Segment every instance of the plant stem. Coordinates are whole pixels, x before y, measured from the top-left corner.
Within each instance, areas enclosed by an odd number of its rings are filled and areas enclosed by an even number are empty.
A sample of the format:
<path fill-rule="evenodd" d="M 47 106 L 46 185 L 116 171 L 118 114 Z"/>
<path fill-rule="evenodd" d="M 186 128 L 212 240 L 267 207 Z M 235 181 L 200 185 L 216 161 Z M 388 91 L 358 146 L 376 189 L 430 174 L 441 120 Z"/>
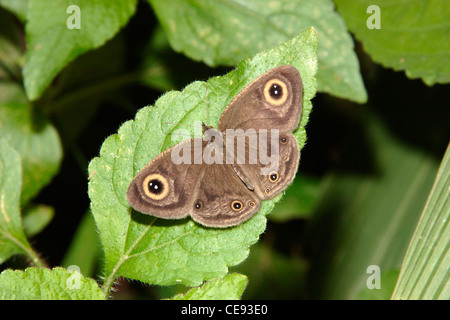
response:
<path fill-rule="evenodd" d="M 33 264 L 34 265 L 39 268 L 49 268 L 48 266 L 42 258 L 30 247 L 27 253 Z"/>
<path fill-rule="evenodd" d="M 3 234 L 5 235 L 11 240 L 19 247 L 20 247 L 30 260 L 33 265 L 39 268 L 48 268 L 48 267 L 44 260 L 41 259 L 38 253 L 34 251 L 32 247 L 28 244 L 28 242 L 24 243 L 22 242 L 18 239 L 14 237 L 10 234 Z"/>
<path fill-rule="evenodd" d="M 104 295 L 105 299 L 108 299 L 111 289 L 112 286 L 116 277 L 115 275 L 120 267 L 128 258 L 127 254 L 126 256 L 122 256 L 116 264 L 114 268 L 105 280 L 103 285 L 102 287 L 102 291 Z"/>

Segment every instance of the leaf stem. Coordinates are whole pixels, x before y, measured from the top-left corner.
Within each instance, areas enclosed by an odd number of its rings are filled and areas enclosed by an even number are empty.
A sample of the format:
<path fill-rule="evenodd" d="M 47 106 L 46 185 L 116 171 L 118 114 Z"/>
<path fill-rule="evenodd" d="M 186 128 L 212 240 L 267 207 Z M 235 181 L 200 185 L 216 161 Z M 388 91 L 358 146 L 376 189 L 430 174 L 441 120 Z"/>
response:
<path fill-rule="evenodd" d="M 39 255 L 39 254 L 30 247 L 26 251 L 29 257 L 34 265 L 39 268 L 49 268 L 49 267 L 46 263 Z"/>
<path fill-rule="evenodd" d="M 49 268 L 45 262 L 39 255 L 28 243 L 24 243 L 19 240 L 9 233 L 4 233 L 4 235 L 17 245 L 17 246 L 21 248 L 22 250 L 27 256 L 31 261 L 31 263 L 35 266 L 39 268 Z"/>
<path fill-rule="evenodd" d="M 115 276 L 118 270 L 124 262 L 130 258 L 130 254 L 135 247 L 146 233 L 152 226 L 157 219 L 156 216 L 152 221 L 141 234 L 132 244 L 128 249 L 124 255 L 122 255 L 115 265 L 113 269 L 105 280 L 103 285 L 102 287 L 102 291 L 105 297 L 106 300 L 110 294 L 111 288 L 116 277 L 117 276 Z"/>
<path fill-rule="evenodd" d="M 108 299 L 112 286 L 116 277 L 115 276 L 118 270 L 123 263 L 128 259 L 127 255 L 121 257 L 114 267 L 114 268 L 105 280 L 102 287 L 102 291 L 104 295 L 105 299 Z"/>

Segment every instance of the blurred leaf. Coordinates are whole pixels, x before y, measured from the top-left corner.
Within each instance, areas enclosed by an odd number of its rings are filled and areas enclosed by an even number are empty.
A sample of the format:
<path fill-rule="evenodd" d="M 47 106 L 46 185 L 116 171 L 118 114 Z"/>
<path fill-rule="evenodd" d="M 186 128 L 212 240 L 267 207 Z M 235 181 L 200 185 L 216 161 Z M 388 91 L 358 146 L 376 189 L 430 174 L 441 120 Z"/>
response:
<path fill-rule="evenodd" d="M 448 23 L 450 12 L 450 6 L 447 0 L 433 0 L 423 1 L 409 0 L 388 2 L 384 1 L 350 0 L 335 0 L 339 13 L 341 13 L 349 28 L 362 43 L 365 49 L 375 61 L 395 70 L 404 70 L 409 78 L 422 78 L 425 83 L 429 85 L 436 83 L 450 83 L 450 27 Z M 368 6 L 377 5 L 380 10 L 380 29 L 368 29 L 366 21 L 375 13 L 366 13 Z"/>
<path fill-rule="evenodd" d="M 450 218 L 450 147 L 448 147 L 438 172 L 434 185 L 424 209 L 420 220 L 409 247 L 402 266 L 398 283 L 392 299 L 436 299 L 449 300 L 450 296 L 450 256 L 449 252 L 450 238 L 449 222 Z"/>
<path fill-rule="evenodd" d="M 19 204 L 22 180 L 21 161 L 19 154 L 11 147 L 5 139 L 0 138 L 0 228 L 0 264 L 5 261 L 14 254 L 27 254 L 30 247 L 22 228 Z"/>
<path fill-rule="evenodd" d="M 0 6 L 5 8 L 12 12 L 23 22 L 25 22 L 28 9 L 29 1 L 30 0 L 0 0 Z"/>
<path fill-rule="evenodd" d="M 25 233 L 27 237 L 31 237 L 39 233 L 49 224 L 52 219 L 54 215 L 54 208 L 46 205 L 39 204 L 37 205 L 33 205 L 29 207 L 24 210 L 23 219 L 23 228 Z"/>
<path fill-rule="evenodd" d="M 259 214 L 245 223 L 233 228 L 222 229 L 206 228 L 194 223 L 191 219 L 173 220 L 158 219 L 132 211 L 125 196 L 129 184 L 133 177 L 147 162 L 172 145 L 171 135 L 177 124 L 191 124 L 195 121 L 203 121 L 216 126 L 221 113 L 234 96 L 252 80 L 273 67 L 285 64 L 290 64 L 298 68 L 303 78 L 304 88 L 303 114 L 300 126 L 295 134 L 302 147 L 306 139 L 305 126 L 308 120 L 311 109 L 310 99 L 315 95 L 316 47 L 318 38 L 312 27 L 278 47 L 256 56 L 251 60 L 243 61 L 236 69 L 225 76 L 212 78 L 207 82 L 195 82 L 188 86 L 181 92 L 169 92 L 157 100 L 154 107 L 145 107 L 138 112 L 135 120 L 129 121 L 122 125 L 117 134 L 113 135 L 106 139 L 102 146 L 99 157 L 92 160 L 89 166 L 89 171 L 92 176 L 89 182 L 89 194 L 91 201 L 91 207 L 100 235 L 105 254 L 105 295 L 116 277 L 123 276 L 158 285 L 170 285 L 180 283 L 192 286 L 198 286 L 204 281 L 224 276 L 228 271 L 228 267 L 238 264 L 247 257 L 250 245 L 256 242 L 266 226 L 265 216 L 271 211 L 274 204 L 281 196 L 263 203 Z M 208 103 L 204 98 L 208 87 Z"/>
<path fill-rule="evenodd" d="M 316 178 L 302 174 L 298 174 L 292 185 L 286 190 L 283 197 L 283 201 L 276 206 L 269 217 L 271 221 L 280 222 L 285 222 L 292 219 L 310 218 L 315 209 L 320 195 L 320 181 Z M 301 160 L 300 165 L 301 167 Z"/>
<path fill-rule="evenodd" d="M 170 55 L 171 51 L 169 44 L 162 28 L 158 26 L 155 29 L 153 34 L 146 49 L 146 53 L 144 63 L 142 67 L 142 74 L 141 79 L 142 83 L 150 87 L 163 91 L 174 89 L 176 86 L 171 76 L 172 75 L 167 66 L 163 63 L 163 59 Z"/>
<path fill-rule="evenodd" d="M 44 263 L 40 259 L 31 247 L 26 238 L 22 225 L 20 211 L 20 194 L 22 182 L 22 172 L 20 155 L 13 149 L 5 139 L 0 138 L 0 265 L 15 254 L 25 254 L 36 266 L 43 267 Z"/>
<path fill-rule="evenodd" d="M 235 273 L 231 273 L 220 279 L 218 279 L 207 282 L 201 286 L 190 290 L 187 293 L 175 295 L 171 300 L 236 300 L 240 299 L 248 281 L 245 275 Z"/>
<path fill-rule="evenodd" d="M 48 184 L 53 177 L 58 172 L 62 156 L 62 149 L 57 131 L 53 126 L 37 109 L 27 101 L 20 87 L 11 83 L 0 83 L 0 136 L 8 141 L 19 153 L 22 159 L 23 173 L 22 192 L 20 200 L 22 204 L 26 203 L 38 193 L 42 188 Z"/>
<path fill-rule="evenodd" d="M 366 281 L 369 276 L 366 272 L 368 265 L 379 265 L 382 274 L 388 270 L 399 269 L 408 244 L 432 184 L 437 168 L 437 163 L 432 157 L 399 141 L 387 131 L 377 118 L 369 114 L 364 114 L 361 124 L 361 132 L 354 130 L 351 134 L 354 138 L 347 141 L 348 145 L 345 152 L 350 159 L 344 158 L 341 162 L 348 165 L 349 160 L 355 162 L 359 150 L 355 140 L 367 135 L 362 147 L 369 149 L 369 158 L 374 162 L 365 164 L 372 167 L 370 171 L 357 174 L 335 172 L 328 177 L 318 210 L 314 217 L 309 233 L 310 244 L 317 256 L 311 268 L 311 287 L 317 297 L 329 299 L 354 299 L 366 285 Z"/>
<path fill-rule="evenodd" d="M 222 72 L 225 72 L 230 68 L 226 67 L 212 69 L 203 63 L 195 61 L 180 53 L 174 52 L 169 43 L 162 27 L 158 24 L 154 29 L 150 39 L 142 52 L 143 60 L 139 70 L 139 82 L 158 91 L 167 91 L 182 88 L 194 80 L 203 79 L 207 79 Z"/>
<path fill-rule="evenodd" d="M 38 0 L 30 0 L 26 29 L 27 41 L 26 63 L 23 72 L 27 96 L 31 100 L 37 99 L 52 80 L 65 66 L 79 55 L 89 50 L 97 48 L 113 37 L 128 21 L 135 11 L 137 0 L 120 0 L 112 2 L 105 0 L 95 1 L 81 0 L 73 1 L 69 4 L 66 0 L 56 0 L 49 2 Z M 69 29 L 66 22 L 74 13 L 65 13 L 70 5 L 77 5 L 80 9 L 80 29 Z"/>
<path fill-rule="evenodd" d="M 80 145 L 84 145 L 86 141 L 77 141 L 80 135 L 88 129 L 90 123 L 101 105 L 109 104 L 112 102 L 117 104 L 123 97 L 123 87 L 130 82 L 125 65 L 125 37 L 121 33 L 98 49 L 87 52 L 68 65 L 58 76 L 58 81 L 53 84 L 50 99 L 46 93 L 41 100 L 45 102 L 40 104 L 46 113 L 51 114 L 59 130 L 63 144 L 67 151 L 74 153 Z M 114 52 L 114 59 L 111 59 L 111 52 Z"/>
<path fill-rule="evenodd" d="M 66 252 L 63 260 L 60 266 L 67 267 L 75 265 L 79 267 L 81 273 L 85 276 L 94 276 L 95 269 L 100 252 L 100 243 L 93 217 L 90 211 L 87 211 L 84 216 L 77 229 L 69 247 Z"/>
<path fill-rule="evenodd" d="M 20 32 L 17 28 L 10 27 L 16 23 L 15 17 L 8 12 L 0 9 L 0 79 L 3 81 L 7 80 L 19 82 L 22 77 L 21 72 L 21 68 L 23 65 L 23 54 L 19 46 L 20 40 Z"/>
<path fill-rule="evenodd" d="M 96 282 L 92 279 L 84 277 L 76 271 L 69 271 L 62 268 L 58 267 L 51 270 L 44 268 L 28 268 L 24 271 L 20 271 L 6 270 L 0 274 L 0 299 L 5 300 L 100 300 L 104 299 L 103 295 Z"/>
<path fill-rule="evenodd" d="M 329 0 L 277 0 L 269 2 L 256 0 L 211 1 L 149 0 L 174 50 L 181 52 L 194 59 L 203 61 L 210 66 L 223 65 L 232 65 L 261 51 L 276 46 L 297 34 L 300 30 L 312 26 L 317 30 L 320 39 L 318 52 L 320 63 L 317 78 L 320 91 L 359 102 L 367 101 L 367 95 L 360 75 L 358 61 L 353 49 L 353 42 L 342 19 L 334 10 L 333 2 Z"/>
<path fill-rule="evenodd" d="M 300 299 L 305 298 L 303 289 L 306 285 L 308 265 L 306 261 L 302 260 L 296 256 L 283 254 L 270 244 L 268 245 L 267 240 L 259 243 L 253 247 L 248 259 L 241 264 L 233 268 L 234 271 L 246 274 L 249 280 L 249 284 L 244 292 L 243 299 Z"/>
<path fill-rule="evenodd" d="M 367 286 L 361 289 L 361 290 L 356 297 L 356 299 L 363 300 L 388 300 L 390 299 L 399 275 L 399 270 L 389 270 L 381 274 L 380 281 L 380 289 L 375 288 L 371 289 L 367 288 Z"/>

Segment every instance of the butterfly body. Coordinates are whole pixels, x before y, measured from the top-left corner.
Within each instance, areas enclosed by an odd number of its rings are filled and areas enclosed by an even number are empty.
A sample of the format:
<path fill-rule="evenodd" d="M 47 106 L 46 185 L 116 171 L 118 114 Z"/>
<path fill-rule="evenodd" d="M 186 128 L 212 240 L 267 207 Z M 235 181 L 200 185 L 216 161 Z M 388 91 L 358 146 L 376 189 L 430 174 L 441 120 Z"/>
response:
<path fill-rule="evenodd" d="M 302 97 L 302 82 L 298 70 L 291 66 L 281 66 L 268 71 L 253 81 L 236 96 L 222 114 L 217 129 L 203 125 L 203 137 L 186 140 L 163 152 L 146 165 L 131 182 L 127 192 L 127 200 L 133 208 L 140 212 L 162 218 L 179 219 L 189 215 L 197 222 L 209 227 L 227 227 L 237 225 L 249 219 L 258 212 L 262 200 L 270 199 L 281 193 L 293 180 L 297 171 L 300 157 L 299 146 L 292 133 L 297 127 L 301 117 Z"/>

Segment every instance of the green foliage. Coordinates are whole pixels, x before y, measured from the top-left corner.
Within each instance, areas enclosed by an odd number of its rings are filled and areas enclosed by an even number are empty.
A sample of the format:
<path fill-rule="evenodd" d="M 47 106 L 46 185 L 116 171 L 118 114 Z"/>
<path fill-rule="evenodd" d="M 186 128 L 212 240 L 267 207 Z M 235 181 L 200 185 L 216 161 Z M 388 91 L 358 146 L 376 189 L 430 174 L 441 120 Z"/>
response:
<path fill-rule="evenodd" d="M 398 70 L 404 70 L 409 78 L 422 78 L 426 84 L 431 85 L 438 83 L 448 83 L 450 79 L 450 36 L 448 30 L 448 18 L 450 14 L 450 7 L 447 0 L 436 0 L 422 1 L 408 0 L 389 3 L 385 1 L 351 0 L 335 0 L 338 10 L 342 15 L 349 28 L 361 41 L 366 51 L 370 53 L 372 58 L 383 65 Z M 370 14 L 364 14 L 370 5 L 377 5 L 380 10 L 380 29 L 368 29 L 365 23 Z"/>
<path fill-rule="evenodd" d="M 391 2 L 335 0 L 337 12 L 331 0 L 214 1 L 150 0 L 88 1 L 0 0 L 0 265 L 0 299 L 101 299 L 121 296 L 122 292 L 133 292 L 134 282 L 116 282 L 121 276 L 146 283 L 144 298 L 203 299 L 317 298 L 348 299 L 448 299 L 449 263 L 448 201 L 449 151 L 437 173 L 439 161 L 449 143 L 448 84 L 450 80 L 448 15 L 450 9 L 445 0 Z M 190 128 L 195 120 L 216 126 L 223 110 L 235 95 L 260 73 L 284 63 L 299 68 L 304 84 L 303 120 L 295 134 L 303 153 L 298 176 L 286 194 L 264 203 L 258 215 L 238 227 L 223 229 L 205 228 L 188 219 L 173 221 L 157 219 L 132 211 L 124 196 L 131 178 L 150 160 L 175 143 L 173 133 L 178 127 Z M 381 289 L 370 289 L 367 284 L 369 266 L 379 266 Z M 380 7 L 380 29 L 368 29 L 367 21 L 374 18 L 367 8 L 372 5 Z M 67 27 L 73 19 L 79 19 L 80 29 Z M 80 8 L 79 15 L 68 8 L 70 4 Z"/>
<path fill-rule="evenodd" d="M 18 253 L 25 253 L 29 246 L 28 242 L 22 229 L 19 205 L 22 172 L 20 156 L 8 143 L 5 139 L 1 138 L 0 141 L 0 226 L 0 245 L 1 243 L 0 260 L 1 264 L 11 256 Z"/>
<path fill-rule="evenodd" d="M 333 3 L 329 0 L 318 0 L 313 2 L 306 0 L 293 1 L 289 0 L 274 1 L 269 4 L 263 1 L 256 0 L 248 1 L 193 1 L 173 0 L 167 1 L 149 0 L 166 32 L 169 41 L 173 48 L 196 60 L 200 60 L 211 66 L 222 65 L 235 65 L 240 61 L 249 57 L 265 49 L 276 46 L 282 42 L 295 36 L 299 30 L 314 25 L 321 39 L 318 52 L 320 61 L 318 73 L 318 86 L 321 91 L 360 102 L 364 102 L 367 98 L 360 74 L 351 38 L 347 31 L 341 17 L 334 12 Z"/>
<path fill-rule="evenodd" d="M 12 84 L 0 84 L 0 103 L 2 107 L 0 110 L 0 118 L 2 121 L 0 128 L 0 136 L 8 141 L 19 153 L 22 160 L 23 170 L 22 193 L 20 199 L 22 203 L 26 203 L 38 193 L 51 179 L 58 171 L 62 156 L 62 151 L 58 134 L 54 127 L 42 114 L 39 110 L 34 109 L 32 105 L 27 101 L 20 87 Z"/>
<path fill-rule="evenodd" d="M 4 138 L 0 138 L 0 231 L 0 263 L 2 263 L 15 254 L 24 254 L 28 256 L 33 264 L 40 266 L 44 266 L 38 256 L 31 247 L 26 237 L 22 224 L 20 212 L 20 195 L 22 184 L 22 168 L 20 154 L 14 150 Z"/>
<path fill-rule="evenodd" d="M 90 211 L 87 211 L 84 215 L 70 244 L 61 263 L 61 266 L 66 267 L 77 265 L 83 275 L 92 277 L 95 276 L 95 272 L 96 262 L 101 252 L 98 234 L 95 225 L 94 219 Z"/>
<path fill-rule="evenodd" d="M 328 176 L 319 206 L 312 222 L 310 241 L 321 243 L 321 260 L 313 271 L 316 275 L 320 274 L 321 288 L 329 299 L 356 297 L 362 291 L 371 291 L 366 287 L 367 271 L 368 265 L 377 265 L 382 270 L 398 270 L 404 256 L 397 253 L 406 249 L 427 197 L 437 171 L 437 163 L 421 152 L 397 142 L 372 114 L 364 114 L 362 125 L 367 128 L 369 139 L 366 143 L 370 145 L 370 153 L 379 158 L 371 160 L 376 164 L 376 174 L 347 176 L 337 172 Z M 324 229 L 321 221 L 331 218 L 333 229 Z M 348 148 L 353 148 L 354 137 L 348 141 Z M 335 259 L 335 252 L 339 252 L 340 259 Z M 343 211 L 339 215 L 335 208 L 339 208 Z"/>
<path fill-rule="evenodd" d="M 180 294 L 176 295 L 171 299 L 175 300 L 209 300 L 213 299 L 232 300 L 236 300 L 240 298 L 246 286 L 248 281 L 246 276 L 240 274 L 232 273 L 227 275 L 221 279 L 214 280 L 207 282 L 200 287 L 194 288 L 190 290 L 184 294 Z"/>
<path fill-rule="evenodd" d="M 41 204 L 33 205 L 29 207 L 25 208 L 23 215 L 23 222 L 22 220 L 23 228 L 25 233 L 28 238 L 40 233 L 50 222 L 54 216 L 54 209 L 49 206 Z"/>
<path fill-rule="evenodd" d="M 382 284 L 379 289 L 368 289 L 367 286 L 360 291 L 356 297 L 357 299 L 362 300 L 386 300 L 390 299 L 395 287 L 399 274 L 399 270 L 388 270 L 388 271 L 381 273 L 379 282 Z"/>
<path fill-rule="evenodd" d="M 271 216 L 272 221 L 282 222 L 286 222 L 292 219 L 310 218 L 312 213 L 315 211 L 320 191 L 320 181 L 314 177 L 302 175 L 302 179 L 296 179 L 293 183 L 285 192 L 282 203 L 281 201 L 274 210 Z"/>
<path fill-rule="evenodd" d="M 55 0 L 50 7 L 46 2 L 38 0 L 29 0 L 26 28 L 28 49 L 26 53 L 24 71 L 24 84 L 27 95 L 30 100 L 34 100 L 38 98 L 51 81 L 61 70 L 65 66 L 82 53 L 99 47 L 112 37 L 129 19 L 135 10 L 137 0 L 120 0 L 112 2 L 104 0 L 100 1 L 78 0 L 70 4 L 83 8 L 82 15 L 83 27 L 71 33 L 67 26 L 68 17 L 66 13 L 68 6 L 66 0 Z"/>
<path fill-rule="evenodd" d="M 308 298 L 300 288 L 305 287 L 307 283 L 307 278 L 308 262 L 297 254 L 293 254 L 288 256 L 274 247 L 274 238 L 270 230 L 266 230 L 269 233 L 266 239 L 270 239 L 254 246 L 248 258 L 243 263 L 238 266 L 233 268 L 233 270 L 250 275 L 250 284 L 244 292 L 243 299 L 250 299 L 256 297 L 263 299 L 297 299 Z M 285 201 L 283 200 L 280 205 Z"/>
<path fill-rule="evenodd" d="M 411 241 L 401 269 L 400 277 L 392 299 L 437 299 L 448 300 L 450 297 L 450 288 L 448 284 L 449 267 L 448 262 L 449 257 L 448 252 L 450 240 L 449 224 L 450 212 L 450 150 L 448 147 L 438 172 L 434 185 L 424 209 L 415 233 Z"/>
<path fill-rule="evenodd" d="M 68 271 L 65 269 L 58 267 L 51 270 L 44 268 L 28 268 L 24 271 L 20 271 L 6 270 L 0 274 L 0 299 L 29 300 L 100 300 L 104 298 L 102 293 L 96 282 L 92 279 L 84 277 L 76 271 Z"/>

